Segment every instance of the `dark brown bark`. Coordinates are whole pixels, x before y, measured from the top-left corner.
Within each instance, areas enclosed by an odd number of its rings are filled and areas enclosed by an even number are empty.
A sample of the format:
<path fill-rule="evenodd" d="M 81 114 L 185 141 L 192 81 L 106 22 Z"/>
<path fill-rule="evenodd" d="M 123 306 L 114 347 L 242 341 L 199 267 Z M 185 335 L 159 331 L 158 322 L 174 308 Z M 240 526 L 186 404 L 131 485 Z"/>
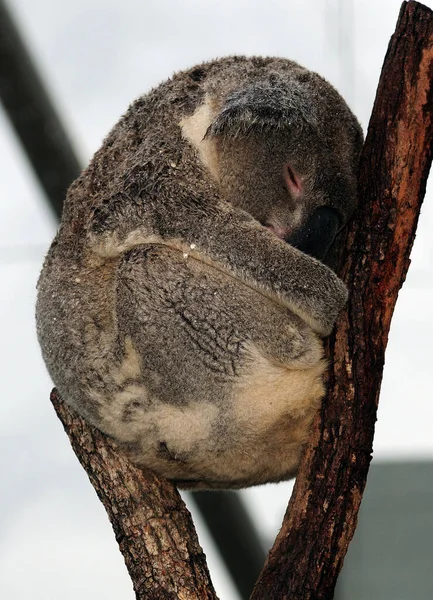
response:
<path fill-rule="evenodd" d="M 86 423 L 63 402 L 55 390 L 51 393 L 51 401 L 69 437 L 71 444 L 108 514 L 132 581 L 137 600 L 217 600 L 209 575 L 204 554 L 199 544 L 191 517 L 175 487 L 168 480 L 160 479 L 150 470 L 143 471 L 134 466 L 117 447 L 114 442 Z"/>
<path fill-rule="evenodd" d="M 350 300 L 327 347 L 330 364 L 327 397 L 316 420 L 282 527 L 252 595 L 252 600 L 330 600 L 349 544 L 354 532 L 371 457 L 374 426 L 389 328 L 398 292 L 405 278 L 432 155 L 433 12 L 416 2 L 403 3 L 395 33 L 386 56 L 361 162 L 359 207 L 348 231 L 341 274 L 350 289 Z M 151 472 L 138 470 L 118 450 L 115 444 L 75 415 L 53 391 L 52 401 L 79 458 L 108 513 L 134 585 L 137 599 L 166 599 L 203 600 L 216 598 L 190 516 L 175 488 Z"/>
<path fill-rule="evenodd" d="M 432 155 L 433 67 L 433 12 L 416 2 L 403 3 L 395 33 L 391 40 L 385 60 L 361 161 L 358 209 L 348 233 L 344 255 L 346 259 L 341 274 L 350 289 L 349 302 L 328 345 L 330 364 L 327 396 L 320 415 L 316 420 L 310 444 L 306 451 L 282 527 L 252 595 L 252 600 L 328 600 L 332 598 L 337 578 L 357 522 L 357 516 L 371 458 L 373 436 L 386 347 L 391 319 L 399 290 L 405 278 Z"/>

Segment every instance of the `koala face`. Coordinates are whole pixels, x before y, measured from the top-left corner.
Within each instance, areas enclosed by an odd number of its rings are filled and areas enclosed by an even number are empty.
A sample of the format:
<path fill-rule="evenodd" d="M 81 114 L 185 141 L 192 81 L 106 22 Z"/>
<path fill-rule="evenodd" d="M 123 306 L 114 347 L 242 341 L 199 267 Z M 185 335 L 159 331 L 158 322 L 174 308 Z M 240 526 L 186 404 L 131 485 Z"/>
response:
<path fill-rule="evenodd" d="M 218 162 L 219 180 L 223 196 L 230 202 L 247 212 L 282 239 L 318 259 L 324 260 L 338 232 L 352 214 L 356 201 L 356 169 L 362 144 L 362 134 L 359 125 L 340 96 L 328 87 L 323 86 L 323 97 L 319 100 L 321 79 L 313 73 L 305 73 L 303 77 L 273 76 L 228 93 L 219 113 L 206 134 L 214 140 Z"/>

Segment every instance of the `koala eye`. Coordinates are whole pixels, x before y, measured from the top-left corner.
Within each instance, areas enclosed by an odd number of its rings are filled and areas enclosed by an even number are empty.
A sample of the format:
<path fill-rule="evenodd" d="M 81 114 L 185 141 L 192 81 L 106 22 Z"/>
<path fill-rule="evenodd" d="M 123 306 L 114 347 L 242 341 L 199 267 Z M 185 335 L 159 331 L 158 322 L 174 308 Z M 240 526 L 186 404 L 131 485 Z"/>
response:
<path fill-rule="evenodd" d="M 295 198 L 299 197 L 303 190 L 302 180 L 297 174 L 290 164 L 286 164 L 284 168 L 284 176 L 287 187 L 291 195 Z"/>

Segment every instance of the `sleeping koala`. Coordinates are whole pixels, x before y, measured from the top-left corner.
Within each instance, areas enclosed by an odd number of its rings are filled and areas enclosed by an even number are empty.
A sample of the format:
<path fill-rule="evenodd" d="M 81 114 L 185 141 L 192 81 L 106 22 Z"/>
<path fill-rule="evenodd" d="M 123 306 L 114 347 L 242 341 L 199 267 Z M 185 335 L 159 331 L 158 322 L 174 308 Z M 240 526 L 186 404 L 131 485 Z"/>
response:
<path fill-rule="evenodd" d="M 92 424 L 119 442 L 133 460 L 190 489 L 237 488 L 294 477 L 312 420 L 324 395 L 322 337 L 329 334 L 346 299 L 346 288 L 328 266 L 335 238 L 355 207 L 357 166 L 363 138 L 359 124 L 340 95 L 320 76 L 287 59 L 228 57 L 179 73 L 133 103 L 103 143 L 88 167 L 68 190 L 61 226 L 45 261 L 38 286 L 37 317 L 38 336 L 50 375 L 64 400 Z"/>

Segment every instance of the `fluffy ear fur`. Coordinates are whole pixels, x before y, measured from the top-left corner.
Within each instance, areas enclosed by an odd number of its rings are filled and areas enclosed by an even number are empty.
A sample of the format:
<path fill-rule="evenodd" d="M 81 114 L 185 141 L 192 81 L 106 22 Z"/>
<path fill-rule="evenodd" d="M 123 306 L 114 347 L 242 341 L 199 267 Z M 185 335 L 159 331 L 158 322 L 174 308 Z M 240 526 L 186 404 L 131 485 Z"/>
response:
<path fill-rule="evenodd" d="M 312 420 L 323 395 L 324 364 L 320 337 L 329 333 L 348 294 L 344 285 L 320 259 L 326 255 L 340 226 L 349 218 L 355 203 L 357 163 L 362 142 L 360 126 L 340 95 L 321 77 L 286 59 L 227 57 L 179 73 L 133 103 L 68 192 L 61 226 L 45 261 L 38 286 L 37 315 L 38 335 L 46 365 L 63 398 L 91 423 L 120 442 L 133 460 L 191 488 L 235 488 L 293 477 Z"/>

